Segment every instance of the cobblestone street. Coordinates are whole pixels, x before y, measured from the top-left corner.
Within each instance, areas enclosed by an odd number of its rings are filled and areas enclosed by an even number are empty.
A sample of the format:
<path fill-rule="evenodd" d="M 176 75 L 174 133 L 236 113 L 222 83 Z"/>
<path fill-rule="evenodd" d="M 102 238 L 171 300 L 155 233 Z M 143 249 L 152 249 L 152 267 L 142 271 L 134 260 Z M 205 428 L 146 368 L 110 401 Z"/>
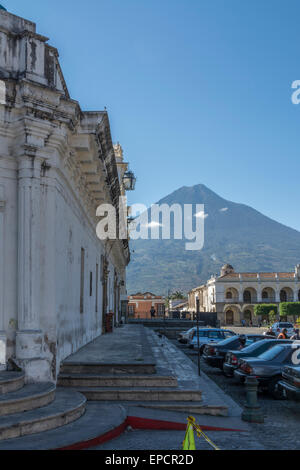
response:
<path fill-rule="evenodd" d="M 300 449 L 300 403 L 288 400 L 275 400 L 266 394 L 259 393 L 258 397 L 259 403 L 263 410 L 265 419 L 265 424 L 252 424 L 250 425 L 258 441 L 268 450 L 293 450 Z M 245 403 L 245 389 L 244 385 L 236 383 L 233 379 L 226 378 L 218 368 L 213 368 L 209 366 L 201 359 L 201 368 L 207 376 L 211 379 L 227 394 L 237 403 L 243 407 Z M 183 351 L 197 364 L 197 354 L 189 349 L 185 345 L 181 345 L 178 341 L 174 340 L 172 343 Z"/>

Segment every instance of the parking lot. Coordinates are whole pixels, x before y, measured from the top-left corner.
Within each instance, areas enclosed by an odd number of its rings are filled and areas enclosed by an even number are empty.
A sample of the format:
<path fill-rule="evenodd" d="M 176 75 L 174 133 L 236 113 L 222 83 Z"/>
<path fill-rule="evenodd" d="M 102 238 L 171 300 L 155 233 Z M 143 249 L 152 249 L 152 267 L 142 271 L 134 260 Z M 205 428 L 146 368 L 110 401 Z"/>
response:
<path fill-rule="evenodd" d="M 294 450 L 300 448 L 300 402 L 285 400 L 276 400 L 264 393 L 258 393 L 258 400 L 263 411 L 265 420 L 264 424 L 251 424 L 254 433 L 259 441 L 269 450 Z M 201 369 L 206 374 L 227 394 L 240 405 L 244 406 L 246 398 L 244 385 L 236 382 L 234 379 L 225 377 L 220 369 L 210 367 L 201 358 Z M 197 352 L 190 349 L 186 345 L 180 344 L 176 339 L 172 342 L 185 353 L 190 358 L 196 363 L 198 359 Z M 238 333 L 258 333 L 259 328 L 233 328 Z"/>

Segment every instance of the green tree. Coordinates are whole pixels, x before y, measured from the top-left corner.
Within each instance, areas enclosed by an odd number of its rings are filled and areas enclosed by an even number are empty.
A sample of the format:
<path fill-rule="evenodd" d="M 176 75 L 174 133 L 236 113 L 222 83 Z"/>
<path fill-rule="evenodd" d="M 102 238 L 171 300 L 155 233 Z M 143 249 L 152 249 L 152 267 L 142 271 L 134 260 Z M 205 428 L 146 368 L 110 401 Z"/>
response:
<path fill-rule="evenodd" d="M 271 323 L 275 323 L 277 318 L 277 316 L 274 310 L 271 310 L 269 313 L 269 319 Z"/>
<path fill-rule="evenodd" d="M 295 321 L 296 321 L 296 317 L 299 317 L 300 313 L 300 302 L 284 302 L 280 303 L 280 316 L 283 317 L 289 316 L 293 316 Z"/>
<path fill-rule="evenodd" d="M 261 316 L 265 318 L 269 318 L 271 312 L 275 313 L 275 317 L 276 316 L 278 312 L 278 308 L 276 304 L 256 304 L 254 308 L 254 314 L 257 316 Z"/>
<path fill-rule="evenodd" d="M 171 300 L 180 299 L 185 300 L 186 298 L 184 294 L 180 291 L 176 291 L 170 296 Z"/>

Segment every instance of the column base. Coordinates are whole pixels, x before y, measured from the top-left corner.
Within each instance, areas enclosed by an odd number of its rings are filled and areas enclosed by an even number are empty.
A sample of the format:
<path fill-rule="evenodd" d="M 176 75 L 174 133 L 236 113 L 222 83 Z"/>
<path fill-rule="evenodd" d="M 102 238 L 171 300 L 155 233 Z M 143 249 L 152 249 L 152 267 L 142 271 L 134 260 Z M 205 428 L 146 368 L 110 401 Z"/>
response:
<path fill-rule="evenodd" d="M 4 331 L 0 331 L 0 369 L 1 371 L 6 370 L 6 334 Z"/>
<path fill-rule="evenodd" d="M 52 381 L 51 370 L 51 366 L 48 360 L 44 357 L 43 348 L 43 340 L 42 331 L 38 330 L 31 331 L 17 331 L 16 336 L 16 363 L 25 373 L 25 382 L 28 383 Z"/>
<path fill-rule="evenodd" d="M 42 355 L 43 347 L 42 349 L 43 344 L 42 331 L 38 330 L 26 330 L 28 331 L 22 330 L 24 331 L 17 331 L 16 336 L 16 358 L 19 360 L 40 358 Z"/>
<path fill-rule="evenodd" d="M 255 407 L 249 407 L 246 405 L 244 410 L 242 414 L 242 420 L 245 421 L 255 423 L 264 423 L 264 416 L 262 411 L 260 407 L 259 406 Z"/>
<path fill-rule="evenodd" d="M 18 359 L 17 362 L 18 366 L 25 372 L 25 384 L 33 383 L 48 382 L 53 382 L 53 379 L 51 375 L 51 366 L 48 360 L 44 358 L 36 358 L 34 359 L 30 359 L 22 360 Z"/>

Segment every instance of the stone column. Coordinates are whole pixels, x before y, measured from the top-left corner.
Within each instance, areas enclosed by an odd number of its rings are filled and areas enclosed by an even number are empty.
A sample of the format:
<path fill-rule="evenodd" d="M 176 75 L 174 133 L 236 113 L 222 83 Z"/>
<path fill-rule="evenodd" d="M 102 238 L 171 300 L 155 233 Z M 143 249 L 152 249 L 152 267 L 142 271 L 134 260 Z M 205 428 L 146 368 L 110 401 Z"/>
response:
<path fill-rule="evenodd" d="M 262 295 L 261 280 L 260 275 L 261 274 L 257 273 L 257 287 L 256 291 L 257 293 L 257 297 L 256 301 L 259 303 L 263 302 L 262 301 Z"/>
<path fill-rule="evenodd" d="M 6 338 L 4 318 L 4 270 L 5 266 L 4 255 L 4 212 L 5 206 L 4 191 L 4 187 L 0 186 L 0 370 L 4 370 L 6 367 Z"/>
<path fill-rule="evenodd" d="M 298 289 L 296 288 L 294 288 L 293 293 L 294 302 L 298 302 L 299 301 L 298 296 Z"/>
<path fill-rule="evenodd" d="M 41 244 L 40 235 L 40 202 L 41 194 L 40 190 L 41 160 L 33 156 L 25 156 L 20 158 L 19 162 L 18 185 L 18 328 L 16 336 L 16 359 L 26 373 L 27 382 L 45 380 L 47 375 L 46 366 L 43 359 L 43 337 L 40 328 L 40 248 Z"/>

